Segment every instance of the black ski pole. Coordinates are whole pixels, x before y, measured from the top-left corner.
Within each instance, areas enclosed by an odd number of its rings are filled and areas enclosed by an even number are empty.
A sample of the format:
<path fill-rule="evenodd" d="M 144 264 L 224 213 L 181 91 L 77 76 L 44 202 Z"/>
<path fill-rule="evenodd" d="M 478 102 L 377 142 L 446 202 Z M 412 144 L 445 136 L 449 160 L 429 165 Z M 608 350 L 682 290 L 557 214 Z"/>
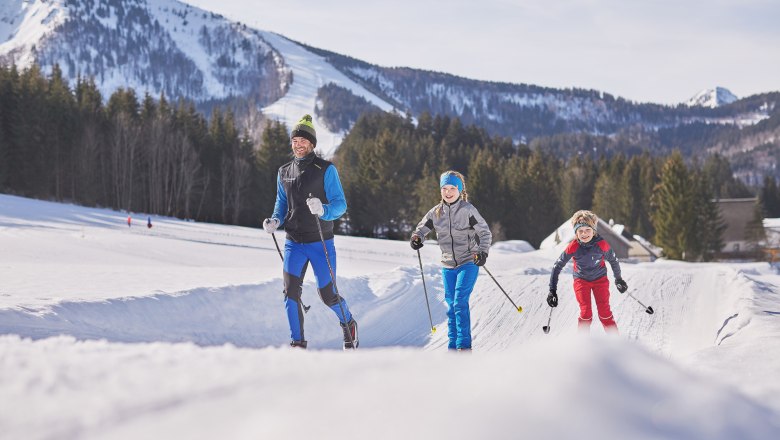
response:
<path fill-rule="evenodd" d="M 326 260 L 332 280 L 334 291 L 338 299 L 341 298 L 337 288 L 336 278 L 330 262 L 329 255 L 320 223 L 320 217 L 316 214 L 312 214 L 314 215 L 322 245 L 325 253 Z M 352 349 L 356 349 L 349 324 L 346 319 L 346 317 L 341 300 L 339 300 L 338 303 L 342 318 L 345 324 Z M 309 198 L 313 197 L 310 192 Z"/>
<path fill-rule="evenodd" d="M 284 258 L 279 246 L 278 242 L 275 236 L 275 233 L 272 232 L 271 234 L 276 247 L 280 257 L 283 263 L 284 262 Z"/>
<path fill-rule="evenodd" d="M 496 284 L 503 293 L 512 304 L 518 312 L 522 312 L 522 310 L 523 310 L 521 306 L 517 306 L 511 298 L 498 282 L 492 274 L 487 268 L 487 267 L 483 265 L 482 268 L 486 271 Z"/>
<path fill-rule="evenodd" d="M 650 306 L 646 306 L 629 292 L 627 292 L 627 295 L 633 299 L 643 307 L 645 308 L 645 312 L 652 315 L 654 312 L 653 308 Z"/>
<path fill-rule="evenodd" d="M 279 246 L 276 238 L 274 233 L 272 233 L 273 240 L 276 246 L 278 252 L 283 263 L 284 263 L 284 258 Z M 304 309 L 304 313 L 307 313 L 311 306 L 307 306 L 303 303 L 301 298 L 300 303 Z"/>
<path fill-rule="evenodd" d="M 422 280 L 424 289 L 426 304 L 429 316 L 429 319 L 431 327 L 432 333 L 436 333 L 436 327 L 432 324 L 432 319 L 427 292 L 427 287 L 426 287 L 422 263 L 419 249 L 417 249 L 418 258 L 420 266 Z"/>
<path fill-rule="evenodd" d="M 547 325 L 542 327 L 543 330 L 545 334 L 548 334 L 550 330 L 550 325 L 552 312 L 554 308 L 552 307 L 550 307 L 550 313 L 549 313 Z"/>

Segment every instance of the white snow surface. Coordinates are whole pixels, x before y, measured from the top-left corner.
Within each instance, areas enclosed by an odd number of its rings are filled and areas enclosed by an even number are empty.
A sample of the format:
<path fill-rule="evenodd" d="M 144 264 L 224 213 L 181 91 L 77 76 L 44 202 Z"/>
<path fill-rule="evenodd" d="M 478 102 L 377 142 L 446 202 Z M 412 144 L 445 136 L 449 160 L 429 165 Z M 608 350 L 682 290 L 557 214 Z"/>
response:
<path fill-rule="evenodd" d="M 333 132 L 320 122 L 315 110 L 318 105 L 317 98 L 317 93 L 320 88 L 330 83 L 334 83 L 349 90 L 354 94 L 363 98 L 385 111 L 393 111 L 393 106 L 375 95 L 342 73 L 330 64 L 322 57 L 311 52 L 302 46 L 276 33 L 260 31 L 261 36 L 278 51 L 283 54 L 286 65 L 290 67 L 293 73 L 293 81 L 287 93 L 280 99 L 263 109 L 264 114 L 270 118 L 283 121 L 291 131 L 304 114 L 312 115 L 317 137 L 317 151 L 325 157 L 330 157 L 334 154 L 344 137 L 346 133 Z"/>
<path fill-rule="evenodd" d="M 765 263 L 687 263 L 668 261 L 622 265 L 632 298 L 613 291 L 611 301 L 621 336 L 606 335 L 595 323 L 590 336 L 576 333 L 577 307 L 567 266 L 559 281 L 560 306 L 551 311 L 544 301 L 555 249 L 534 251 L 519 241 L 496 244 L 486 266 L 524 312 L 518 314 L 488 274 L 480 275 L 470 301 L 474 344 L 473 354 L 451 353 L 446 350 L 447 329 L 438 248 L 431 240 L 420 250 L 435 333 L 430 324 L 417 255 L 404 242 L 337 236 L 338 285 L 360 325 L 360 350 L 343 352 L 337 318 L 318 299 L 310 273 L 305 280 L 303 302 L 312 306 L 305 319 L 309 351 L 290 348 L 282 301 L 281 263 L 271 237 L 260 229 L 197 223 L 152 216 L 153 228 L 146 228 L 146 214 L 131 214 L 134 221 L 128 228 L 126 213 L 0 195 L 0 437 L 12 439 L 265 438 L 306 439 L 490 438 L 581 439 L 586 431 L 604 438 L 649 439 L 775 439 L 780 432 L 780 276 Z M 636 299 L 656 310 L 648 315 Z M 549 335 L 541 331 L 551 315 Z"/>

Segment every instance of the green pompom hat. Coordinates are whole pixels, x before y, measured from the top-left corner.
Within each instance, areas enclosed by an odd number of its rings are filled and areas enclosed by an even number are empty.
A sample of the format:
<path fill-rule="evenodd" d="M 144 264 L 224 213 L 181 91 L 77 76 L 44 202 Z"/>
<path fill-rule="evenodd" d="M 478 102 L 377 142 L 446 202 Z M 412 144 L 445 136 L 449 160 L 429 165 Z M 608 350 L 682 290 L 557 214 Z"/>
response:
<path fill-rule="evenodd" d="M 301 118 L 295 126 L 291 134 L 291 138 L 298 137 L 302 137 L 308 140 L 315 146 L 317 142 L 316 139 L 316 131 L 312 122 L 312 118 L 308 113 Z"/>

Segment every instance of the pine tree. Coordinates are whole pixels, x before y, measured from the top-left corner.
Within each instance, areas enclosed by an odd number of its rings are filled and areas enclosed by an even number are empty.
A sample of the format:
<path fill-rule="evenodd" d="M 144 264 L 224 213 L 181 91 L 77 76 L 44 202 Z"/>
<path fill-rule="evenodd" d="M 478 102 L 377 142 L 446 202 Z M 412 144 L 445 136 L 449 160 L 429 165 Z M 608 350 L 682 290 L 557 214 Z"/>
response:
<path fill-rule="evenodd" d="M 507 208 L 503 198 L 504 190 L 499 173 L 498 162 L 488 150 L 481 150 L 476 153 L 469 166 L 468 173 L 467 190 L 471 202 L 475 205 L 490 227 L 495 241 L 505 239 L 502 223 Z"/>
<path fill-rule="evenodd" d="M 780 217 L 780 191 L 773 176 L 765 176 L 762 188 L 759 197 L 763 210 L 768 218 L 776 218 Z"/>
<path fill-rule="evenodd" d="M 591 209 L 593 205 L 594 191 L 598 173 L 594 162 L 590 159 L 584 159 L 579 156 L 575 156 L 568 164 L 561 177 L 561 193 L 562 209 L 565 214 L 570 214 L 582 209 Z"/>
<path fill-rule="evenodd" d="M 374 225 L 372 235 L 376 237 L 399 238 L 404 229 L 403 225 L 406 215 L 410 213 L 405 192 L 412 182 L 400 171 L 404 169 L 404 158 L 402 153 L 405 149 L 403 141 L 389 130 L 383 130 L 375 142 L 366 146 L 360 162 L 360 174 L 367 191 L 363 193 L 363 197 L 368 197 L 367 205 L 355 207 L 368 222 Z M 376 203 L 379 199 L 383 203 Z"/>
<path fill-rule="evenodd" d="M 533 152 L 527 160 L 520 159 L 510 160 L 507 165 L 511 167 L 505 174 L 509 177 L 508 184 L 508 192 L 509 197 L 504 199 L 509 207 L 508 217 L 502 224 L 510 223 L 508 229 L 507 237 L 511 239 L 522 239 L 528 241 L 533 247 L 538 247 L 542 241 L 550 232 L 550 225 L 557 225 L 564 220 L 565 216 L 561 210 L 560 197 L 557 190 L 560 186 L 559 175 L 554 171 L 561 168 L 558 160 L 551 156 L 545 155 L 537 150 Z M 515 222 L 516 226 L 510 224 Z"/>
<path fill-rule="evenodd" d="M 713 198 L 712 185 L 706 174 L 699 172 L 692 177 L 694 196 L 695 224 L 693 230 L 694 238 L 691 242 L 691 255 L 687 256 L 688 260 L 700 259 L 710 261 L 721 251 L 724 245 L 722 235 L 726 228 L 717 203 Z"/>
<path fill-rule="evenodd" d="M 20 115 L 18 90 L 19 76 L 14 64 L 8 69 L 0 67 L 0 190 L 5 191 L 11 188 L 10 174 L 14 168 L 19 166 L 20 157 L 18 153 L 17 125 Z"/>
<path fill-rule="evenodd" d="M 278 168 L 291 160 L 290 140 L 287 127 L 284 123 L 277 121 L 267 121 L 262 134 L 262 142 L 259 151 L 257 152 L 258 188 L 257 194 L 261 212 L 261 216 L 269 217 L 273 212 L 277 189 Z"/>
<path fill-rule="evenodd" d="M 695 235 L 694 231 L 696 227 L 696 214 L 691 181 L 688 170 L 679 152 L 675 152 L 668 158 L 661 171 L 661 178 L 653 193 L 653 199 L 654 211 L 652 217 L 655 233 L 655 242 L 663 248 L 663 252 L 668 258 L 680 260 L 689 258 Z"/>
<path fill-rule="evenodd" d="M 506 159 L 501 169 L 502 186 L 506 189 L 501 201 L 506 204 L 505 216 L 499 221 L 506 232 L 507 239 L 522 239 L 531 242 L 529 236 L 530 232 L 528 226 L 531 217 L 528 207 L 537 200 L 535 192 L 529 187 L 530 179 L 526 172 L 528 159 L 517 156 Z"/>
<path fill-rule="evenodd" d="M 642 168 L 646 166 L 652 166 L 649 157 L 634 156 L 628 162 L 622 176 L 620 185 L 624 190 L 625 198 L 624 196 L 622 211 L 622 220 L 629 230 L 644 237 L 650 237 L 649 232 L 651 230 L 650 221 L 650 198 L 652 191 L 644 188 L 652 188 L 652 183 L 648 186 L 643 180 L 647 174 Z"/>
<path fill-rule="evenodd" d="M 49 166 L 50 156 L 46 142 L 46 90 L 48 86 L 46 81 L 37 65 L 33 65 L 20 74 L 18 92 L 18 109 L 20 117 L 15 125 L 16 129 L 16 142 L 9 144 L 12 148 L 9 160 L 14 164 L 9 174 L 10 186 L 19 194 L 31 197 L 45 197 L 48 187 Z"/>
<path fill-rule="evenodd" d="M 595 183 L 593 201 L 593 211 L 601 218 L 607 220 L 612 219 L 619 223 L 625 223 L 627 218 L 627 213 L 625 212 L 627 201 L 630 197 L 627 193 L 627 189 L 623 184 L 623 180 L 625 165 L 625 159 L 621 154 L 608 161 L 603 161 L 598 178 Z"/>
<path fill-rule="evenodd" d="M 107 178 L 105 149 L 107 144 L 108 124 L 103 110 L 102 97 L 94 81 L 78 77 L 74 91 L 76 110 L 81 127 L 72 152 L 74 165 L 70 197 L 74 200 L 80 200 L 83 204 L 110 206 L 107 190 L 109 186 Z"/>
<path fill-rule="evenodd" d="M 62 200 L 64 193 L 68 191 L 73 174 L 71 156 L 74 143 L 74 134 L 81 130 L 77 123 L 75 108 L 75 100 L 58 64 L 52 66 L 52 72 L 48 81 L 48 86 L 46 91 L 45 140 L 48 152 L 45 166 L 50 172 L 45 196 L 53 195 L 56 200 Z"/>
<path fill-rule="evenodd" d="M 661 159 L 656 159 L 652 158 L 647 154 L 643 154 L 640 158 L 640 191 L 642 200 L 643 214 L 636 217 L 638 222 L 635 226 L 634 232 L 639 235 L 650 240 L 654 239 L 655 231 L 652 220 L 652 201 L 654 189 L 659 182 L 660 178 L 660 171 L 662 164 Z"/>
<path fill-rule="evenodd" d="M 419 220 L 433 207 L 442 201 L 439 186 L 439 179 L 440 173 L 436 170 L 432 170 L 426 163 L 418 179 L 413 185 L 412 198 L 417 204 L 412 206 L 410 225 L 409 232 L 414 228 Z M 467 186 L 467 191 L 470 191 L 470 182 Z"/>
<path fill-rule="evenodd" d="M 734 177 L 730 164 L 727 159 L 719 154 L 714 154 L 706 158 L 702 169 L 707 179 L 711 186 L 711 190 L 713 197 L 718 199 L 725 198 L 735 198 L 752 197 L 751 191 L 740 181 Z"/>

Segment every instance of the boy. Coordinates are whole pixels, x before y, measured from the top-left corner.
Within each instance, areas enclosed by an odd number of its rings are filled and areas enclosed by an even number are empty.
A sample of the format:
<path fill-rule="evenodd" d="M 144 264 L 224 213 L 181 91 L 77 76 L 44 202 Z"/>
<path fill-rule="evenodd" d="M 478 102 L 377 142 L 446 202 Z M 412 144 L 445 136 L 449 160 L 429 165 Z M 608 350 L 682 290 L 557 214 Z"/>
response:
<path fill-rule="evenodd" d="M 575 213 L 571 220 L 576 236 L 569 244 L 554 264 L 550 280 L 547 302 L 552 307 L 557 307 L 558 302 L 557 289 L 557 283 L 560 272 L 570 259 L 574 258 L 573 273 L 575 294 L 580 307 L 580 315 L 578 319 L 578 326 L 580 330 L 589 331 L 592 320 L 591 291 L 595 300 L 599 318 L 606 331 L 618 331 L 609 303 L 609 283 L 605 261 L 610 262 L 615 280 L 615 285 L 620 293 L 624 293 L 628 288 L 627 284 L 621 277 L 621 272 L 617 257 L 609 245 L 596 231 L 598 218 L 592 211 L 582 210 Z"/>

